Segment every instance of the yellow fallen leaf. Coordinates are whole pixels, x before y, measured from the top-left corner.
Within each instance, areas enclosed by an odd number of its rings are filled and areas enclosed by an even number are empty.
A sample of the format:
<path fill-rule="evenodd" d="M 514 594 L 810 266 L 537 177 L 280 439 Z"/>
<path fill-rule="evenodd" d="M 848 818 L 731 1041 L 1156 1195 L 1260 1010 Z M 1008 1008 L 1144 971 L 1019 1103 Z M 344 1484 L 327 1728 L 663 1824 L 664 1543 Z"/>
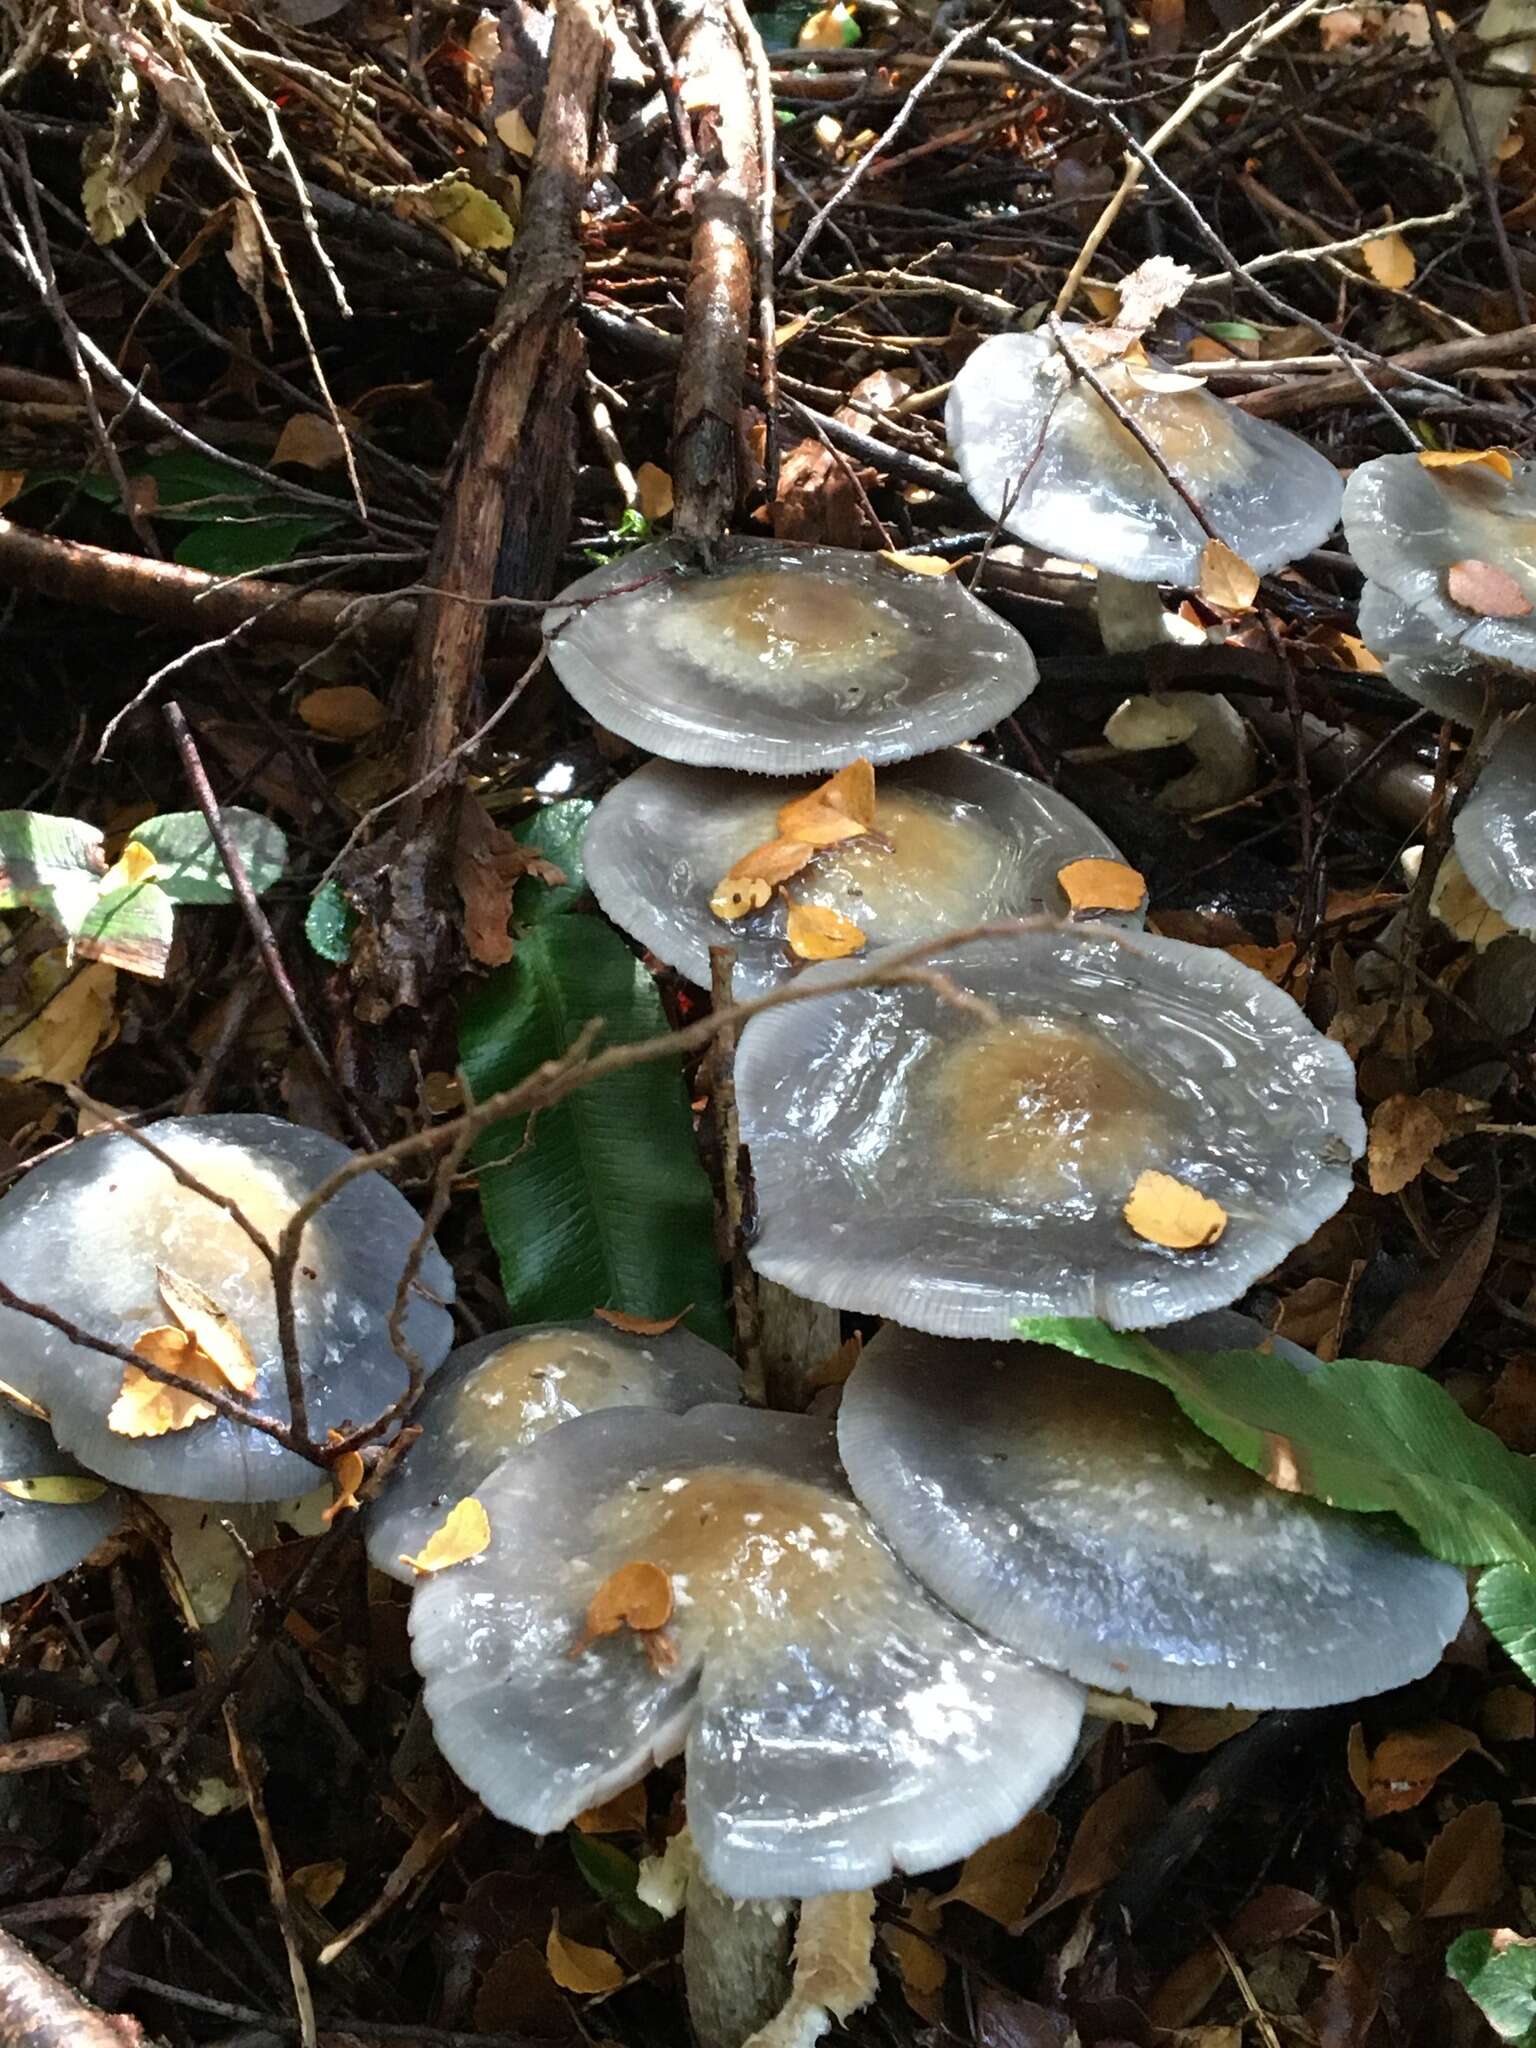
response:
<path fill-rule="evenodd" d="M 802 839 L 781 837 L 760 845 L 734 863 L 729 873 L 729 879 L 751 878 L 775 886 L 803 869 L 809 862 L 816 850 L 814 845 Z"/>
<path fill-rule="evenodd" d="M 1360 254 L 1367 270 L 1380 284 L 1395 289 L 1403 289 L 1413 282 L 1416 272 L 1416 260 L 1410 247 L 1402 235 L 1394 230 L 1375 237 L 1361 248 Z"/>
<path fill-rule="evenodd" d="M 1148 1170 L 1140 1174 L 1122 1212 L 1129 1227 L 1144 1240 L 1175 1250 L 1193 1250 L 1215 1245 L 1224 1232 L 1228 1219 L 1220 1205 L 1197 1190 L 1160 1171 Z"/>
<path fill-rule="evenodd" d="M 114 1433 L 133 1438 L 156 1437 L 185 1429 L 218 1413 L 213 1404 L 177 1387 L 169 1386 L 136 1367 L 126 1365 L 118 1394 L 107 1416 L 108 1428 Z M 217 1391 L 225 1391 L 225 1382 L 217 1366 L 200 1352 L 196 1343 L 183 1329 L 163 1325 L 142 1333 L 131 1348 L 150 1364 Z"/>
<path fill-rule="evenodd" d="M 773 894 L 772 886 L 759 878 L 745 877 L 726 877 L 710 896 L 710 907 L 716 917 L 733 922 L 767 905 Z"/>
<path fill-rule="evenodd" d="M 260 1372 L 241 1331 L 227 1311 L 205 1290 L 168 1267 L 157 1267 L 157 1284 L 163 1302 L 176 1321 L 230 1388 L 244 1395 L 253 1392 Z"/>
<path fill-rule="evenodd" d="M 334 421 L 320 414 L 300 413 L 291 416 L 284 424 L 272 456 L 273 465 L 288 463 L 315 470 L 322 470 L 343 462 L 346 447 Z"/>
<path fill-rule="evenodd" d="M 862 830 L 873 826 L 875 815 L 875 780 L 872 762 L 861 756 L 817 788 L 781 807 L 778 818 L 779 833 L 785 838 L 801 840 L 813 845 L 836 843 L 835 839 L 858 836 L 846 830 L 836 831 L 834 838 L 816 838 L 813 832 L 832 830 L 823 814 L 832 813 L 854 822 Z"/>
<path fill-rule="evenodd" d="M 322 1519 L 327 1527 L 344 1512 L 357 1510 L 360 1506 L 357 1489 L 362 1485 L 365 1474 L 364 1462 L 360 1453 L 354 1450 L 342 1453 L 330 1470 L 335 1490 L 334 1500 L 324 1509 Z"/>
<path fill-rule="evenodd" d="M 63 1085 L 79 1080 L 99 1046 L 116 1034 L 114 998 L 117 970 L 107 963 L 71 963 L 63 947 L 42 954 L 27 967 L 16 1001 L 0 1008 L 0 1080 L 20 1081 L 35 1080 Z"/>
<path fill-rule="evenodd" d="M 24 1477 L 0 1480 L 0 1491 L 18 1500 L 51 1505 L 85 1505 L 100 1500 L 107 1490 L 106 1482 L 90 1474 Z"/>
<path fill-rule="evenodd" d="M 954 563 L 936 556 L 890 550 L 882 550 L 879 555 L 879 559 L 903 572 L 936 578 L 952 574 L 954 570 Z"/>
<path fill-rule="evenodd" d="M 1489 448 L 1480 450 L 1424 450 L 1417 455 L 1418 463 L 1427 469 L 1457 468 L 1467 466 L 1487 466 L 1507 482 L 1513 479 L 1513 465 L 1509 452 L 1501 448 Z"/>
<path fill-rule="evenodd" d="M 674 1598 L 671 1577 L 662 1567 L 647 1561 L 634 1561 L 622 1565 L 601 1584 L 588 1603 L 585 1626 L 588 1640 L 610 1636 L 627 1627 L 638 1632 L 650 1632 L 665 1626 L 673 1611 Z"/>
<path fill-rule="evenodd" d="M 1244 610 L 1252 606 L 1259 589 L 1260 578 L 1250 565 L 1219 539 L 1211 538 L 1204 543 L 1200 565 L 1199 594 L 1206 603 L 1226 609 Z"/>
<path fill-rule="evenodd" d="M 287 1886 L 290 1891 L 296 1892 L 315 1910 L 322 1911 L 329 1905 L 339 1891 L 345 1879 L 347 1867 L 344 1861 L 324 1861 L 297 1867 L 287 1877 Z"/>
<path fill-rule="evenodd" d="M 853 10 L 840 0 L 834 0 L 834 4 L 817 10 L 803 22 L 797 40 L 798 46 L 804 48 L 841 49 L 856 39 Z"/>
<path fill-rule="evenodd" d="M 1057 882 L 1067 897 L 1071 913 L 1075 915 L 1106 911 L 1134 912 L 1146 901 L 1148 892 L 1145 878 L 1128 864 L 1108 859 L 1090 857 L 1068 863 L 1057 871 Z"/>
<path fill-rule="evenodd" d="M 100 889 L 101 895 L 108 895 L 120 889 L 139 887 L 155 879 L 159 871 L 159 865 L 155 855 L 140 842 L 130 840 L 124 847 L 118 859 L 102 878 Z"/>
<path fill-rule="evenodd" d="M 536 136 L 518 108 L 507 108 L 495 118 L 494 126 L 497 137 L 511 153 L 531 159 L 536 148 Z"/>
<path fill-rule="evenodd" d="M 459 240 L 474 250 L 497 250 L 510 247 L 515 239 L 515 226 L 504 209 L 496 200 L 473 184 L 463 172 L 448 175 L 413 195 L 423 200 L 434 219 Z"/>
<path fill-rule="evenodd" d="M 799 958 L 815 961 L 842 959 L 858 953 L 867 943 L 866 935 L 855 923 L 836 912 L 819 906 L 792 904 L 788 912 L 786 936 L 791 950 Z"/>
<path fill-rule="evenodd" d="M 324 737 L 337 740 L 357 740 L 372 734 L 384 723 L 388 715 L 385 705 L 372 691 L 359 685 L 337 685 L 320 688 L 308 693 L 298 703 L 299 716 L 309 728 Z"/>
<path fill-rule="evenodd" d="M 667 471 L 650 462 L 643 462 L 635 473 L 638 509 L 646 520 L 653 523 L 669 516 L 674 508 L 674 492 L 673 479 Z"/>
<path fill-rule="evenodd" d="M 401 1554 L 401 1560 L 423 1577 L 478 1557 L 487 1549 L 491 1536 L 489 1520 L 483 1505 L 472 1496 L 458 1501 L 416 1556 Z"/>
<path fill-rule="evenodd" d="M 545 1957 L 550 1974 L 557 1986 L 566 1991 L 588 1996 L 610 1993 L 621 1987 L 625 1980 L 625 1972 L 615 1957 L 606 1950 L 575 1942 L 561 1935 L 556 1914 L 552 1921 L 546 1944 Z"/>

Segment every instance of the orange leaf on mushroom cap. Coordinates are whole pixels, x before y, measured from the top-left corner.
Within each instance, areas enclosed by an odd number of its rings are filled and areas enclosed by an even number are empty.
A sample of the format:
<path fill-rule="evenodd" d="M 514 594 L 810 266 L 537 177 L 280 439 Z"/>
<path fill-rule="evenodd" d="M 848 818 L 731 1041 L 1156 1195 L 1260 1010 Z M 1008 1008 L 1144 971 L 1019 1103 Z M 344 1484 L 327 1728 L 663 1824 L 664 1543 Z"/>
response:
<path fill-rule="evenodd" d="M 1489 448 L 1478 450 L 1422 450 L 1417 455 L 1418 464 L 1427 469 L 1450 468 L 1469 466 L 1487 466 L 1506 481 L 1513 480 L 1513 465 L 1509 452 L 1501 448 Z"/>
<path fill-rule="evenodd" d="M 1091 857 L 1067 863 L 1057 871 L 1056 880 L 1067 897 L 1073 915 L 1102 911 L 1135 912 L 1145 903 L 1148 893 L 1145 878 L 1127 863 Z"/>
<path fill-rule="evenodd" d="M 872 763 L 862 756 L 834 774 L 826 783 L 783 806 L 778 815 L 779 832 L 786 838 L 802 840 L 814 846 L 835 843 L 873 827 L 875 813 L 875 781 Z"/>
<path fill-rule="evenodd" d="M 1224 1232 L 1229 1218 L 1218 1203 L 1170 1175 L 1151 1169 L 1140 1174 L 1122 1212 L 1130 1228 L 1140 1237 L 1174 1250 L 1202 1249 L 1215 1244 Z"/>
<path fill-rule="evenodd" d="M 107 1416 L 108 1429 L 126 1437 L 153 1437 L 184 1429 L 217 1414 L 213 1405 L 180 1388 L 168 1385 L 133 1365 L 125 1368 L 119 1392 Z M 218 1366 L 201 1351 L 193 1337 L 170 1325 L 151 1328 L 134 1341 L 133 1350 L 150 1364 L 221 1392 L 226 1386 Z"/>
<path fill-rule="evenodd" d="M 797 873 L 807 865 L 817 849 L 810 841 L 780 836 L 759 846 L 733 864 L 727 879 L 744 878 L 762 881 L 773 887 Z"/>
<path fill-rule="evenodd" d="M 587 1640 L 606 1637 L 628 1627 L 641 1633 L 662 1628 L 672 1615 L 674 1600 L 671 1576 L 660 1566 L 643 1560 L 623 1564 L 602 1583 L 589 1601 L 586 1613 Z"/>
<path fill-rule="evenodd" d="M 787 921 L 787 938 L 791 951 L 799 958 L 816 961 L 846 958 L 860 951 L 866 944 L 866 934 L 855 923 L 836 912 L 816 905 L 791 904 Z"/>

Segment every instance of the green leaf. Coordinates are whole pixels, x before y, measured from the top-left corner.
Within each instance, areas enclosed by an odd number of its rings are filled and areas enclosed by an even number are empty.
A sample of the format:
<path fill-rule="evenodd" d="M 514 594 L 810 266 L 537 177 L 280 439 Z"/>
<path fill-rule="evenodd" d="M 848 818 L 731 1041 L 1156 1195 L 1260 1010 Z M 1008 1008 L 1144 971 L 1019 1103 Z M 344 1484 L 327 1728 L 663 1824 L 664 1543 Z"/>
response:
<path fill-rule="evenodd" d="M 689 1325 L 712 1341 L 727 1342 L 709 1184 L 697 1157 L 688 1102 L 677 1063 L 657 1059 L 581 1088 L 532 1118 L 493 1125 L 475 1147 L 484 1217 L 499 1258 L 513 1323 L 583 1318 L 602 1305 L 645 1316 L 666 1316 L 693 1302 Z M 666 1032 L 668 1022 L 652 981 L 613 930 L 595 918 L 568 915 L 545 918 L 520 942 L 515 960 L 472 993 L 461 1016 L 460 1053 L 471 1096 L 479 1102 L 566 1055 L 590 1019 L 602 1018 L 601 1045 L 641 1041 Z"/>
<path fill-rule="evenodd" d="M 1438 1383 L 1407 1368 L 1375 1361 L 1339 1360 L 1303 1374 L 1278 1355 L 1257 1350 L 1178 1354 L 1163 1350 L 1146 1334 L 1113 1331 L 1092 1318 L 1029 1317 L 1017 1324 L 1020 1335 L 1159 1382 L 1170 1390 L 1187 1416 L 1242 1464 L 1273 1482 L 1347 1510 L 1397 1513 L 1432 1555 L 1461 1566 L 1514 1564 L 1536 1570 L 1536 1465 L 1510 1452 L 1492 1433 L 1472 1422 Z"/>
<path fill-rule="evenodd" d="M 194 811 L 158 815 L 135 827 L 131 837 L 152 852 L 160 866 L 159 885 L 175 904 L 222 905 L 231 902 L 234 891 L 202 814 Z M 279 880 L 287 863 L 287 837 L 272 821 L 246 808 L 231 805 L 221 813 L 230 841 L 258 895 Z"/>
<path fill-rule="evenodd" d="M 79 819 L 12 809 L 0 812 L 0 911 L 26 909 L 40 912 L 72 935 L 98 897 L 100 878 L 106 867 L 101 831 Z"/>
<path fill-rule="evenodd" d="M 596 806 L 591 800 L 570 798 L 550 804 L 513 828 L 513 835 L 520 843 L 535 848 L 567 877 L 565 884 L 551 885 L 526 876 L 517 883 L 513 899 L 513 921 L 523 927 L 534 925 L 550 916 L 568 910 L 586 891 L 580 850 L 585 830 Z"/>
<path fill-rule="evenodd" d="M 1205 332 L 1214 338 L 1226 341 L 1261 341 L 1262 335 L 1261 330 L 1249 322 L 1238 320 L 1234 321 L 1212 321 L 1203 323 Z"/>
<path fill-rule="evenodd" d="M 785 4 L 754 13 L 753 20 L 766 51 L 795 47 L 803 24 L 817 9 L 817 0 L 785 0 Z"/>
<path fill-rule="evenodd" d="M 155 980 L 164 977 L 174 932 L 174 903 L 155 880 L 129 882 L 102 892 L 80 922 L 74 934 L 75 947 L 81 955 Z"/>
<path fill-rule="evenodd" d="M 639 1867 L 635 1860 L 614 1844 L 582 1834 L 573 1829 L 568 1835 L 573 1857 L 582 1876 L 596 1896 L 615 1911 L 622 1920 L 639 1930 L 650 1931 L 662 1925 L 661 1916 L 637 1898 Z"/>
<path fill-rule="evenodd" d="M 1506 1563 L 1483 1572 L 1474 1592 L 1479 1613 L 1495 1638 L 1526 1675 L 1536 1675 L 1536 1573 L 1516 1563 Z"/>
<path fill-rule="evenodd" d="M 279 517 L 243 517 L 195 526 L 176 549 L 174 559 L 178 564 L 217 575 L 239 575 L 253 573 L 291 561 L 306 541 L 332 531 L 339 522 L 322 516 L 296 515 Z"/>
<path fill-rule="evenodd" d="M 1470 1931 L 1457 1938 L 1447 1950 L 1446 1963 L 1450 1975 L 1463 1986 L 1501 2040 L 1516 2044 L 1516 2048 L 1536 2048 L 1536 1942 L 1507 1929 L 1492 1931 Z"/>
<path fill-rule="evenodd" d="M 344 965 L 349 960 L 353 936 L 360 921 L 359 915 L 335 880 L 327 880 L 314 892 L 305 919 L 305 934 L 312 948 L 320 956 L 335 965 Z"/>
<path fill-rule="evenodd" d="M 631 506 L 625 510 L 618 525 L 609 533 L 602 547 L 582 549 L 584 554 L 591 562 L 603 565 L 635 549 L 651 540 L 653 531 L 650 521 L 635 507 Z"/>

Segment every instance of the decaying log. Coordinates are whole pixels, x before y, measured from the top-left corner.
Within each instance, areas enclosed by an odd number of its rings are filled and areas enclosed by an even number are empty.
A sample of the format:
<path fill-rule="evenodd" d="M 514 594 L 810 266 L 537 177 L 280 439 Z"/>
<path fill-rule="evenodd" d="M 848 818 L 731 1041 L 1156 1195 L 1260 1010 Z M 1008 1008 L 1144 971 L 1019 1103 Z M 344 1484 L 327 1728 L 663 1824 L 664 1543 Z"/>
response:
<path fill-rule="evenodd" d="M 126 2016 L 108 2015 L 87 2003 L 10 1935 L 0 1930 L 0 2048 L 141 2048 L 146 2038 L 138 2022 Z"/>

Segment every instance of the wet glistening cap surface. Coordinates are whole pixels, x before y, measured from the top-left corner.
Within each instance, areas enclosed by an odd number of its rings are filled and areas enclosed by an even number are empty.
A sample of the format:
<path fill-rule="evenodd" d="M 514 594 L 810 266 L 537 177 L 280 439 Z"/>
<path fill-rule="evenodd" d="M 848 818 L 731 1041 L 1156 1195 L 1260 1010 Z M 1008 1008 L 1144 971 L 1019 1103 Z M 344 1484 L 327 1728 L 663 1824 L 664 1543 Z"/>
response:
<path fill-rule="evenodd" d="M 759 1224 L 750 1252 L 756 1270 L 812 1299 L 946 1335 L 1007 1336 L 1022 1313 L 1094 1314 L 1122 1329 L 1167 1324 L 1231 1302 L 1344 1203 L 1365 1136 L 1350 1059 L 1277 987 L 1220 951 L 1144 934 L 1079 927 L 982 942 L 936 954 L 930 964 L 959 992 L 993 1007 L 990 1020 L 927 983 L 849 988 L 846 962 L 807 970 L 828 995 L 759 1014 L 743 1030 L 736 1071 L 738 1106 L 756 1177 Z M 1163 1173 L 1218 1204 L 1227 1219 L 1218 1240 L 1200 1249 L 1172 1250 L 1133 1231 L 1124 1208 L 1143 1172 Z"/>
<path fill-rule="evenodd" d="M 970 1343 L 930 1338 L 888 1324 L 866 1348 L 845 1389 L 839 1420 L 839 1448 L 855 1491 L 909 1569 L 977 1627 L 1089 1683 L 1162 1703 L 1302 1708 L 1355 1699 L 1405 1683 L 1430 1671 L 1466 1616 L 1465 1574 L 1422 1555 L 1391 1517 L 1348 1515 L 1267 1485 L 1197 1430 L 1163 1387 L 1041 1345 Z M 1265 1336 L 1202 1320 L 1170 1336 L 1181 1349 L 1246 1347 Z"/>
<path fill-rule="evenodd" d="M 10 1600 L 74 1569 L 113 1531 L 123 1514 L 122 1496 L 108 1486 L 95 1498 L 59 1499 L 21 1497 L 0 1491 L 0 1600 Z M 0 1479 L 11 1483 L 60 1479 L 91 1479 L 82 1466 L 59 1448 L 46 1424 L 0 1399 Z"/>
<path fill-rule="evenodd" d="M 576 581 L 560 597 L 581 602 L 547 616 L 551 663 L 570 694 L 598 723 L 664 759 L 764 773 L 798 773 L 838 766 L 861 753 L 878 764 L 916 756 L 975 736 L 1018 707 L 1039 680 L 1034 658 L 1021 635 L 981 604 L 954 577 L 907 573 L 871 553 L 732 538 L 718 543 L 713 571 L 703 574 L 683 544 L 667 541 L 640 548 Z"/>
<path fill-rule="evenodd" d="M 686 1746 L 689 1821 L 707 1877 L 733 1897 L 803 1896 L 876 1884 L 897 1869 L 933 1869 L 1006 1830 L 1043 1796 L 1072 1755 L 1085 1697 L 1074 1682 L 985 1640 L 926 1595 L 872 1529 L 838 1471 L 830 1424 L 814 1418 L 708 1406 L 684 1416 L 615 1408 L 569 1421 L 499 1469 L 480 1492 L 492 1537 L 486 1554 L 422 1582 L 412 1601 L 412 1648 L 438 1744 L 457 1773 L 500 1816 L 537 1833 L 555 1829 Z M 622 1567 L 641 1563 L 666 1576 L 672 1606 L 659 1641 L 642 1643 L 630 1629 L 589 1641 L 582 1622 L 598 1590 Z"/>

